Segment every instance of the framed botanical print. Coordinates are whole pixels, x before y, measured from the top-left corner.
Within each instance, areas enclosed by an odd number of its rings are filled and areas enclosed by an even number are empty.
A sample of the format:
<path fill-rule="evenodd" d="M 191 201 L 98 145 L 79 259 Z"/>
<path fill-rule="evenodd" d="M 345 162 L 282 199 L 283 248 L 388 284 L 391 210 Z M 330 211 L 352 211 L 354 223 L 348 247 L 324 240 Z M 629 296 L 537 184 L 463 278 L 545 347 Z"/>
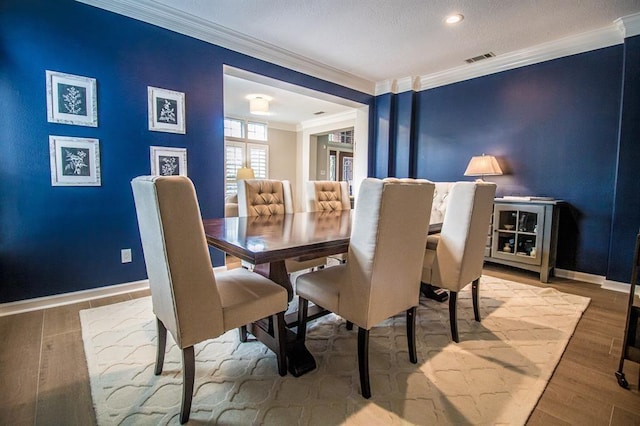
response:
<path fill-rule="evenodd" d="M 151 168 L 151 174 L 165 176 L 178 175 L 187 176 L 187 153 L 185 148 L 176 148 L 168 147 L 150 146 Z"/>
<path fill-rule="evenodd" d="M 97 100 L 96 79 L 46 70 L 47 106 L 47 114 L 48 122 L 94 127 L 98 127 L 97 106 Z"/>
<path fill-rule="evenodd" d="M 57 136 L 50 135 L 49 140 L 51 175 L 51 182 L 52 186 L 101 186 L 100 159 L 99 140 L 97 139 Z"/>
<path fill-rule="evenodd" d="M 185 117 L 185 93 L 152 87 L 148 86 L 148 108 L 149 130 L 155 131 L 186 134 Z"/>

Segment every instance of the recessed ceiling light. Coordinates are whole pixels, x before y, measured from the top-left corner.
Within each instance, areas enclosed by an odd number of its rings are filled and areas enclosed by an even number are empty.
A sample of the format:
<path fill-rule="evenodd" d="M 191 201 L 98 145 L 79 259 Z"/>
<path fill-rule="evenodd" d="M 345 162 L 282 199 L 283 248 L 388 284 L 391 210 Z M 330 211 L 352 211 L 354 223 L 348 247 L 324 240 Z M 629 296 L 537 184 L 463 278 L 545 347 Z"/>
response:
<path fill-rule="evenodd" d="M 455 24 L 461 22 L 464 18 L 465 17 L 461 14 L 453 14 L 448 16 L 447 16 L 444 21 L 448 24 Z"/>

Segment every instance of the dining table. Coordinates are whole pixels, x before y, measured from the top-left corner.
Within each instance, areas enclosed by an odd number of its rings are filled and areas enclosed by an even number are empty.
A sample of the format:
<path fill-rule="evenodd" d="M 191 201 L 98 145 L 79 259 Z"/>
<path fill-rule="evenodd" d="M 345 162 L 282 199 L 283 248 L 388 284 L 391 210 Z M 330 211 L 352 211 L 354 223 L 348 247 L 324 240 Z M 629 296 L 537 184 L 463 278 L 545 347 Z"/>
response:
<path fill-rule="evenodd" d="M 348 252 L 352 224 L 353 210 L 336 210 L 334 211 L 299 212 L 289 214 L 280 214 L 256 216 L 203 219 L 204 228 L 207 242 L 210 246 L 254 265 L 254 271 L 267 277 L 287 290 L 289 303 L 293 300 L 294 291 L 285 263 L 285 259 L 293 259 L 301 261 Z M 297 313 L 286 314 L 287 334 L 287 364 L 290 373 L 297 377 L 316 368 L 315 360 L 304 344 L 296 339 Z M 265 321 L 247 325 L 250 333 L 257 337 L 262 333 L 273 334 L 273 325 Z M 327 313 L 322 307 L 310 307 L 308 319 L 314 319 Z M 438 233 L 441 228 L 441 223 L 430 224 L 429 233 Z"/>

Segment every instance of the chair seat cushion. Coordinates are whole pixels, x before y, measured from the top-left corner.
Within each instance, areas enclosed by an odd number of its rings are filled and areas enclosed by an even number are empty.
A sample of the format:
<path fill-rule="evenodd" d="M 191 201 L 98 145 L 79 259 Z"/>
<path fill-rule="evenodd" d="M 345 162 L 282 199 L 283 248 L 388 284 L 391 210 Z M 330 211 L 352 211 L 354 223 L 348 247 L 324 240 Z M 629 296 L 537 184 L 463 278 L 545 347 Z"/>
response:
<path fill-rule="evenodd" d="M 299 276 L 296 281 L 296 293 L 300 296 L 328 310 L 340 315 L 339 308 L 339 301 L 341 288 L 347 280 L 347 275 L 349 274 L 349 270 L 346 264 L 329 267 L 324 269 Z"/>
<path fill-rule="evenodd" d="M 435 247 L 433 249 L 427 248 L 425 251 L 423 262 L 423 266 L 421 278 L 421 282 L 429 284 L 435 284 L 433 278 L 433 270 L 432 270 L 436 256 L 436 252 Z"/>
<path fill-rule="evenodd" d="M 326 257 L 317 258 L 301 261 L 297 259 L 293 258 L 289 259 L 285 259 L 285 266 L 288 273 L 292 273 L 316 267 L 326 265 Z"/>
<path fill-rule="evenodd" d="M 287 311 L 288 299 L 286 289 L 261 275 L 242 268 L 235 269 L 215 274 L 223 310 L 224 328 L 230 330 L 271 315 L 275 312 Z"/>

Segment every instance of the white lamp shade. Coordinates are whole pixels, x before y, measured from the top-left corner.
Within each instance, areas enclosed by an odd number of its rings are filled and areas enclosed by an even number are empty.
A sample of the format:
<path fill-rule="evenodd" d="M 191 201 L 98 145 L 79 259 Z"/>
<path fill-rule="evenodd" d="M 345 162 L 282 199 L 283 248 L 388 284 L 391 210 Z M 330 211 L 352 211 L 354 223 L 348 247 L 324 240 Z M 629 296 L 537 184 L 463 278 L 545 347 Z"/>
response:
<path fill-rule="evenodd" d="M 496 175 L 502 175 L 503 173 L 495 157 L 490 155 L 483 155 L 481 156 L 476 156 L 472 157 L 464 173 L 465 176 L 473 176 Z"/>
<path fill-rule="evenodd" d="M 250 100 L 250 113 L 256 115 L 268 115 L 269 111 L 269 101 L 266 99 L 261 97 L 257 97 Z"/>
<path fill-rule="evenodd" d="M 256 177 L 252 168 L 242 167 L 243 168 L 238 169 L 236 180 L 240 180 L 253 179 Z"/>

